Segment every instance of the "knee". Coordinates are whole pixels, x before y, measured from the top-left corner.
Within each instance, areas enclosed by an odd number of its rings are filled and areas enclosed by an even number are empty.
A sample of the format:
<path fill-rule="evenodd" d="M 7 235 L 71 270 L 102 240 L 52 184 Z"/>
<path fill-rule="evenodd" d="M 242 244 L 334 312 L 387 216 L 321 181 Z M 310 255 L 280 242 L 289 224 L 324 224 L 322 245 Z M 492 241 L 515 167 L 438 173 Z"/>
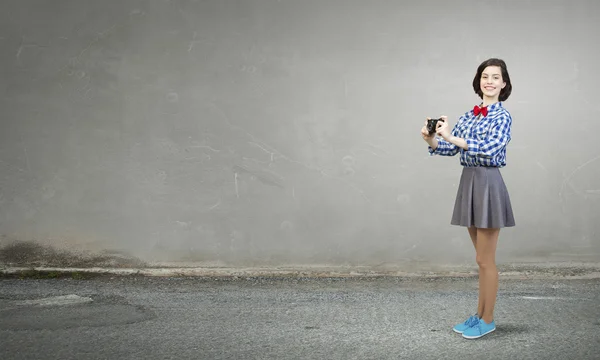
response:
<path fill-rule="evenodd" d="M 477 256 L 476 257 L 476 261 L 480 269 L 484 270 L 487 269 L 491 269 L 495 267 L 495 263 L 494 261 L 479 255 Z"/>

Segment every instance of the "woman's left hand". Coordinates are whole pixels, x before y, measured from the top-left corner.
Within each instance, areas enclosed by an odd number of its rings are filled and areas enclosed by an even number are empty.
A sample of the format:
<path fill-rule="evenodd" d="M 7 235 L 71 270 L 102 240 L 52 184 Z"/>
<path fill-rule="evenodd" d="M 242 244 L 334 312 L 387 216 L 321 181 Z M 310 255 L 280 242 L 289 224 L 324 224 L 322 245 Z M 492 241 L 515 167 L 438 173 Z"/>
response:
<path fill-rule="evenodd" d="M 447 116 L 442 116 L 439 118 L 443 119 L 443 122 L 438 122 L 436 130 L 436 133 L 440 136 L 446 140 L 451 136 L 450 123 L 449 125 Z"/>

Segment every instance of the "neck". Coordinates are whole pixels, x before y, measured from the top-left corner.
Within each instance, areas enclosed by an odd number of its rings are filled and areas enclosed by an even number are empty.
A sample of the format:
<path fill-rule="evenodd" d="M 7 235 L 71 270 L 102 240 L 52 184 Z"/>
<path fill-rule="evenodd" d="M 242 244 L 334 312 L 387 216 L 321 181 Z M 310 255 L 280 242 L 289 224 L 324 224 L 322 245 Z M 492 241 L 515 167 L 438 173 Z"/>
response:
<path fill-rule="evenodd" d="M 484 96 L 483 99 L 482 106 L 488 106 L 497 102 L 498 102 L 498 97 L 491 98 L 486 96 Z"/>

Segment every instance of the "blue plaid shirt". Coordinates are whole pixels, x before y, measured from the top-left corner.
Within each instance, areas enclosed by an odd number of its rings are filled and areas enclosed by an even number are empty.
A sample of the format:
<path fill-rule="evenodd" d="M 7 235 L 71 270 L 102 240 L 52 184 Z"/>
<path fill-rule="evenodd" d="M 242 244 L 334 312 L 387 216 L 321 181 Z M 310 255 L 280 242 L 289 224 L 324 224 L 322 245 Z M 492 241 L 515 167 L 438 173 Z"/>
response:
<path fill-rule="evenodd" d="M 429 155 L 453 156 L 460 152 L 460 162 L 462 166 L 471 167 L 481 166 L 494 167 L 504 167 L 506 164 L 506 147 L 511 139 L 511 132 L 512 118 L 509 112 L 502 106 L 502 102 L 497 102 L 488 106 L 488 114 L 484 117 L 481 115 L 475 116 L 473 110 L 467 112 L 459 118 L 451 133 L 455 137 L 463 138 L 468 143 L 468 150 L 465 150 L 439 137 L 438 138 L 438 147 L 434 150 L 429 146 Z"/>

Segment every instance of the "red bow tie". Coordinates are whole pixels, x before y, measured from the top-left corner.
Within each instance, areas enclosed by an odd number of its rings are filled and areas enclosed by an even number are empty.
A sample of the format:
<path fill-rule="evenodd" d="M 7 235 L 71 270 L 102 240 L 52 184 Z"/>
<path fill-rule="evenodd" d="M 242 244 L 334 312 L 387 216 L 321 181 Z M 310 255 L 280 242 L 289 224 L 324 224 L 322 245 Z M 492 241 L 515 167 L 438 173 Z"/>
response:
<path fill-rule="evenodd" d="M 480 107 L 476 105 L 475 105 L 473 110 L 475 115 L 476 116 L 480 114 L 481 113 L 483 117 L 487 116 L 488 112 L 487 107 Z"/>

